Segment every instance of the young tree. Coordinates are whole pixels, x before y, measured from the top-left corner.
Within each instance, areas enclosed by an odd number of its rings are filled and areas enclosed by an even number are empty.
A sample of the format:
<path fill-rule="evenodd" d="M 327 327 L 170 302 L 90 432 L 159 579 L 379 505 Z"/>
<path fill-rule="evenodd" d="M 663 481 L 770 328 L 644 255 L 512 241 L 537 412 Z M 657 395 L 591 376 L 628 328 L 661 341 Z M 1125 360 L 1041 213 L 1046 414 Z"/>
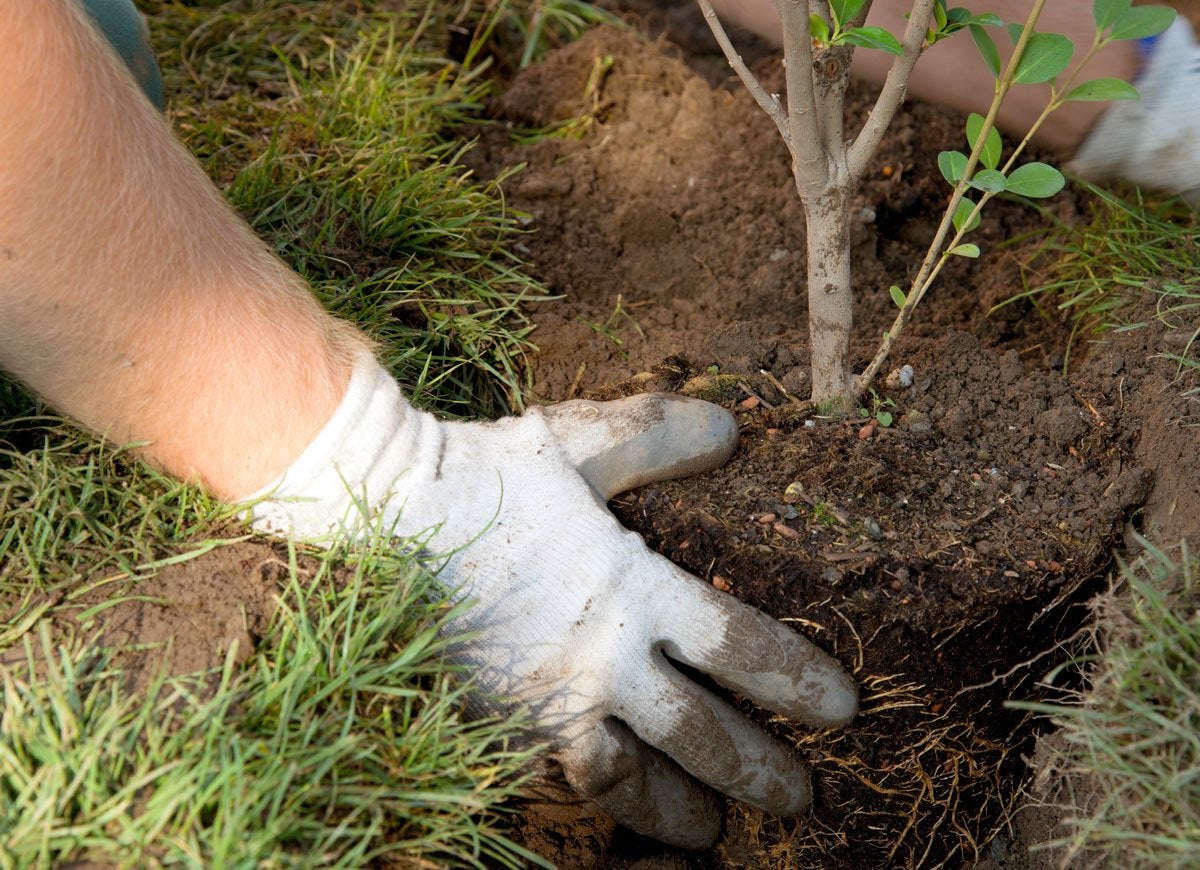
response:
<path fill-rule="evenodd" d="M 1153 36 L 1169 27 L 1175 12 L 1162 7 L 1131 7 L 1130 0 L 1094 0 L 1096 35 L 1090 48 L 1061 84 L 1058 80 L 1071 64 L 1075 46 L 1063 35 L 1038 33 L 1034 28 L 1046 0 L 1036 0 L 1025 25 L 1008 25 L 1015 49 L 1003 70 L 998 49 L 985 28 L 1003 26 L 994 14 L 975 15 L 963 8 L 947 8 L 945 0 L 915 0 L 904 33 L 899 39 L 881 28 L 864 25 L 872 0 L 774 0 L 783 25 L 786 102 L 762 88 L 734 49 L 709 0 L 697 1 L 728 61 L 763 110 L 772 118 L 790 152 L 793 175 L 806 217 L 808 322 L 812 360 L 812 402 L 825 409 L 848 411 L 878 373 L 894 340 L 949 256 L 979 256 L 979 247 L 961 241 L 978 223 L 979 209 L 1000 192 L 1035 198 L 1053 195 L 1064 185 L 1060 172 L 1044 164 L 1030 163 L 1014 168 L 1015 160 L 1045 117 L 1068 100 L 1137 99 L 1134 88 L 1116 79 L 1095 79 L 1075 86 L 1077 76 L 1096 51 L 1114 40 Z M 967 30 L 996 81 L 989 114 L 970 116 L 966 132 L 970 153 L 942 152 L 937 165 L 954 190 L 945 215 L 907 293 L 894 285 L 890 292 L 901 310 L 876 355 L 861 375 L 855 376 L 849 368 L 849 341 L 852 324 L 852 284 L 849 231 L 851 199 L 903 100 L 911 73 L 921 53 L 949 35 Z M 896 57 L 863 128 L 850 139 L 844 130 L 844 98 L 849 84 L 850 62 L 856 48 L 887 51 Z M 1000 140 L 992 126 L 1000 105 L 1013 84 L 1049 83 L 1051 96 L 1045 110 L 1002 166 Z M 966 195 L 969 189 L 981 194 L 978 204 Z"/>

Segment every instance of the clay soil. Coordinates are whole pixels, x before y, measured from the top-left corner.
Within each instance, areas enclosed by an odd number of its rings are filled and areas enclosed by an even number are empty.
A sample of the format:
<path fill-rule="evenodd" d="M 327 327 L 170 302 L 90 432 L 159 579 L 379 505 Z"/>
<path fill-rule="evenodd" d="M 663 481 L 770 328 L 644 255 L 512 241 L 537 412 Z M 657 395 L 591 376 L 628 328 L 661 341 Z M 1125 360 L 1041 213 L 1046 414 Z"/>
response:
<path fill-rule="evenodd" d="M 816 735 L 755 710 L 746 710 L 812 762 L 818 791 L 811 815 L 798 821 L 769 818 L 740 804 L 729 805 L 725 834 L 710 854 L 683 855 L 620 832 L 596 810 L 568 799 L 530 801 L 521 827 L 527 843 L 565 867 L 956 867 L 1017 862 L 1020 834 L 1010 827 L 1040 723 L 1004 702 L 1052 695 L 1037 681 L 1069 655 L 1089 617 L 1085 602 L 1104 586 L 1114 558 L 1140 529 L 1167 543 L 1197 532 L 1197 444 L 1173 366 L 1153 359 L 1164 337 L 1152 328 L 1095 346 L 1077 340 L 1064 375 L 1069 327 L 1049 305 L 1014 304 L 992 311 L 1051 264 L 1035 254 L 1046 221 L 1021 203 L 997 203 L 976 234 L 985 256 L 954 261 L 892 356 L 892 366 L 911 365 L 916 376 L 910 388 L 881 384 L 864 405 L 893 414 L 893 425 L 863 430 L 863 420 L 804 418 L 788 396 L 807 397 L 803 221 L 784 150 L 770 122 L 729 75 L 688 3 L 642 17 L 643 33 L 601 28 L 506 82 L 470 161 L 483 178 L 522 162 L 527 168 L 503 183 L 507 199 L 530 223 L 519 251 L 560 299 L 535 306 L 534 389 L 545 402 L 664 388 L 713 399 L 736 413 L 742 437 L 736 457 L 713 474 L 634 491 L 612 502 L 617 515 L 658 550 L 699 577 L 793 625 L 842 660 L 863 686 L 863 711 L 845 730 Z M 864 365 L 895 313 L 886 287 L 905 283 L 919 262 L 948 192 L 933 163 L 939 150 L 961 147 L 961 117 L 915 102 L 893 127 L 857 199 L 853 239 L 856 297 L 855 365 Z M 1087 218 L 1087 195 L 1066 191 L 1049 204 L 1054 216 L 1068 223 Z M 763 80 L 778 81 L 779 60 L 752 41 L 743 49 Z M 861 119 L 873 94 L 857 89 L 851 113 Z M 574 135 L 543 135 L 572 118 Z"/>

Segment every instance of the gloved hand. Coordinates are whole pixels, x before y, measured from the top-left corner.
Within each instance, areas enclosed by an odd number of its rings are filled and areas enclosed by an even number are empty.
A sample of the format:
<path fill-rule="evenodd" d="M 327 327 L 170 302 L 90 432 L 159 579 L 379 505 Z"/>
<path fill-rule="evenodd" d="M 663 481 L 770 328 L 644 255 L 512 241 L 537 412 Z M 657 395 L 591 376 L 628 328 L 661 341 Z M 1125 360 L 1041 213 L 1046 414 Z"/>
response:
<path fill-rule="evenodd" d="M 1144 69 L 1134 82 L 1141 99 L 1113 103 L 1098 120 L 1069 164 L 1070 169 L 1094 180 L 1121 178 L 1144 187 L 1179 194 L 1194 207 L 1200 207 L 1200 154 L 1195 146 L 1200 133 L 1200 50 L 1189 22 L 1181 17 L 1155 39 Z"/>
<path fill-rule="evenodd" d="M 406 537 L 431 529 L 425 549 L 449 554 L 439 576 L 457 594 L 476 600 L 452 628 L 475 633 L 457 652 L 487 696 L 529 706 L 574 788 L 636 831 L 682 846 L 704 847 L 717 836 L 721 820 L 712 797 L 695 779 L 777 815 L 796 815 L 811 801 L 805 766 L 728 705 L 672 665 L 679 661 L 770 709 L 815 726 L 841 725 L 856 713 L 856 687 L 835 661 L 787 627 L 690 576 L 650 550 L 607 511 L 604 500 L 635 485 L 714 468 L 728 458 L 736 440 L 736 424 L 727 412 L 710 404 L 666 395 L 637 396 L 610 403 L 569 402 L 491 423 L 444 423 L 407 405 L 391 377 L 371 359 L 362 358 L 335 416 L 253 511 L 257 528 L 313 539 L 362 527 L 364 505 L 384 528 Z"/>

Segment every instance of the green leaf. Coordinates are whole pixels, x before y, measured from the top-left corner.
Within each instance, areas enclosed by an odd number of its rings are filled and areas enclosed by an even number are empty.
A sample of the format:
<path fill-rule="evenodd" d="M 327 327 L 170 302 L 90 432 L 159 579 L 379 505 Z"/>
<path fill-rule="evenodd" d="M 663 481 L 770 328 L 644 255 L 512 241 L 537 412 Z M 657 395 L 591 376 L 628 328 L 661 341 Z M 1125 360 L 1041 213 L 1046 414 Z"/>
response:
<path fill-rule="evenodd" d="M 991 71 L 994 78 L 999 78 L 1001 70 L 1001 63 L 998 50 L 993 39 L 981 26 L 973 24 L 969 26 L 970 36 L 985 63 Z"/>
<path fill-rule="evenodd" d="M 953 223 L 957 232 L 968 232 L 977 228 L 980 222 L 980 218 L 977 214 L 972 222 L 964 227 L 966 221 L 975 207 L 975 203 L 968 197 L 964 196 L 960 201 L 953 217 Z"/>
<path fill-rule="evenodd" d="M 894 421 L 894 417 L 892 413 L 887 411 L 880 411 L 876 413 L 875 418 L 879 425 L 884 428 L 890 427 Z"/>
<path fill-rule="evenodd" d="M 1175 9 L 1159 6 L 1140 6 L 1127 9 L 1119 16 L 1113 25 L 1109 38 L 1115 40 L 1135 40 L 1157 35 L 1166 30 L 1173 22 L 1176 16 Z"/>
<path fill-rule="evenodd" d="M 997 15 L 993 13 L 984 13 L 967 19 L 962 23 L 967 24 L 994 27 L 1003 27 L 1003 20 Z"/>
<path fill-rule="evenodd" d="M 1047 82 L 1059 75 L 1069 64 L 1074 52 L 1074 46 L 1070 39 L 1060 34 L 1044 33 L 1034 33 L 1027 42 L 1025 50 L 1014 74 L 1014 82 L 1027 84 Z"/>
<path fill-rule="evenodd" d="M 1065 180 L 1058 170 L 1044 163 L 1034 162 L 1019 167 L 1012 172 L 1007 181 L 1007 192 L 1034 198 L 1042 198 L 1054 195 L 1064 187 Z"/>
<path fill-rule="evenodd" d="M 1015 46 L 1019 40 L 1024 29 L 1024 25 L 1016 22 L 1005 25 L 1006 29 L 1013 44 Z"/>
<path fill-rule="evenodd" d="M 850 21 L 860 10 L 866 0 L 829 0 L 829 4 L 833 15 L 836 27 L 840 28 Z"/>
<path fill-rule="evenodd" d="M 1114 24 L 1120 16 L 1130 8 L 1132 0 L 1094 0 L 1093 12 L 1097 33 L 1102 33 Z"/>
<path fill-rule="evenodd" d="M 935 26 L 934 31 L 939 32 L 944 31 L 948 22 L 948 19 L 946 10 L 944 0 L 937 0 L 934 5 L 933 13 Z"/>
<path fill-rule="evenodd" d="M 978 258 L 980 254 L 980 250 L 978 246 L 974 244 L 960 244 L 948 252 L 949 254 L 971 258 Z"/>
<path fill-rule="evenodd" d="M 971 187 L 985 192 L 998 193 L 1006 190 L 1007 180 L 1003 173 L 998 170 L 990 168 L 981 169 L 968 183 Z"/>
<path fill-rule="evenodd" d="M 903 50 L 898 40 L 892 34 L 880 27 L 865 26 L 844 30 L 840 36 L 835 42 L 841 44 L 843 43 L 866 48 L 879 49 L 897 56 L 903 55 Z"/>
<path fill-rule="evenodd" d="M 812 14 L 809 19 L 809 28 L 811 37 L 821 43 L 828 44 L 830 34 L 827 23 L 820 15 Z"/>
<path fill-rule="evenodd" d="M 1062 98 L 1066 101 L 1099 101 L 1122 100 L 1136 100 L 1141 97 L 1135 87 L 1120 79 L 1114 78 L 1098 78 L 1080 84 Z"/>
<path fill-rule="evenodd" d="M 998 165 L 1002 150 L 1001 140 L 999 134 L 993 126 L 988 132 L 979 159 L 984 166 L 990 169 L 995 169 Z M 973 150 L 978 140 L 985 122 L 984 117 L 976 113 L 970 113 L 966 123 L 966 131 L 968 146 Z"/>
<path fill-rule="evenodd" d="M 893 301 L 898 308 L 903 308 L 907 300 L 906 294 L 896 285 L 892 285 L 889 289 L 889 292 Z"/>
<path fill-rule="evenodd" d="M 968 160 L 967 155 L 957 151 L 943 151 L 938 154 L 938 166 L 944 178 L 952 185 L 956 185 L 963 176 Z"/>

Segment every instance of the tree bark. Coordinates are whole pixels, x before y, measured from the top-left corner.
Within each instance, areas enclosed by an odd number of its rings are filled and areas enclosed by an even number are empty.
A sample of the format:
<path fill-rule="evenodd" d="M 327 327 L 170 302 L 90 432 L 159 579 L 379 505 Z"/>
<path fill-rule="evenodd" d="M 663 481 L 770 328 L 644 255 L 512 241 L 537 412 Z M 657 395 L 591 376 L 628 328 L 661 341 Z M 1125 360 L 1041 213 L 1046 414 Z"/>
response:
<path fill-rule="evenodd" d="M 807 235 L 808 320 L 812 363 L 812 399 L 818 406 L 831 411 L 848 411 L 853 403 L 854 385 L 849 368 L 849 342 L 852 323 L 852 306 L 849 225 L 849 190 L 833 190 L 803 199 L 806 216 Z"/>

